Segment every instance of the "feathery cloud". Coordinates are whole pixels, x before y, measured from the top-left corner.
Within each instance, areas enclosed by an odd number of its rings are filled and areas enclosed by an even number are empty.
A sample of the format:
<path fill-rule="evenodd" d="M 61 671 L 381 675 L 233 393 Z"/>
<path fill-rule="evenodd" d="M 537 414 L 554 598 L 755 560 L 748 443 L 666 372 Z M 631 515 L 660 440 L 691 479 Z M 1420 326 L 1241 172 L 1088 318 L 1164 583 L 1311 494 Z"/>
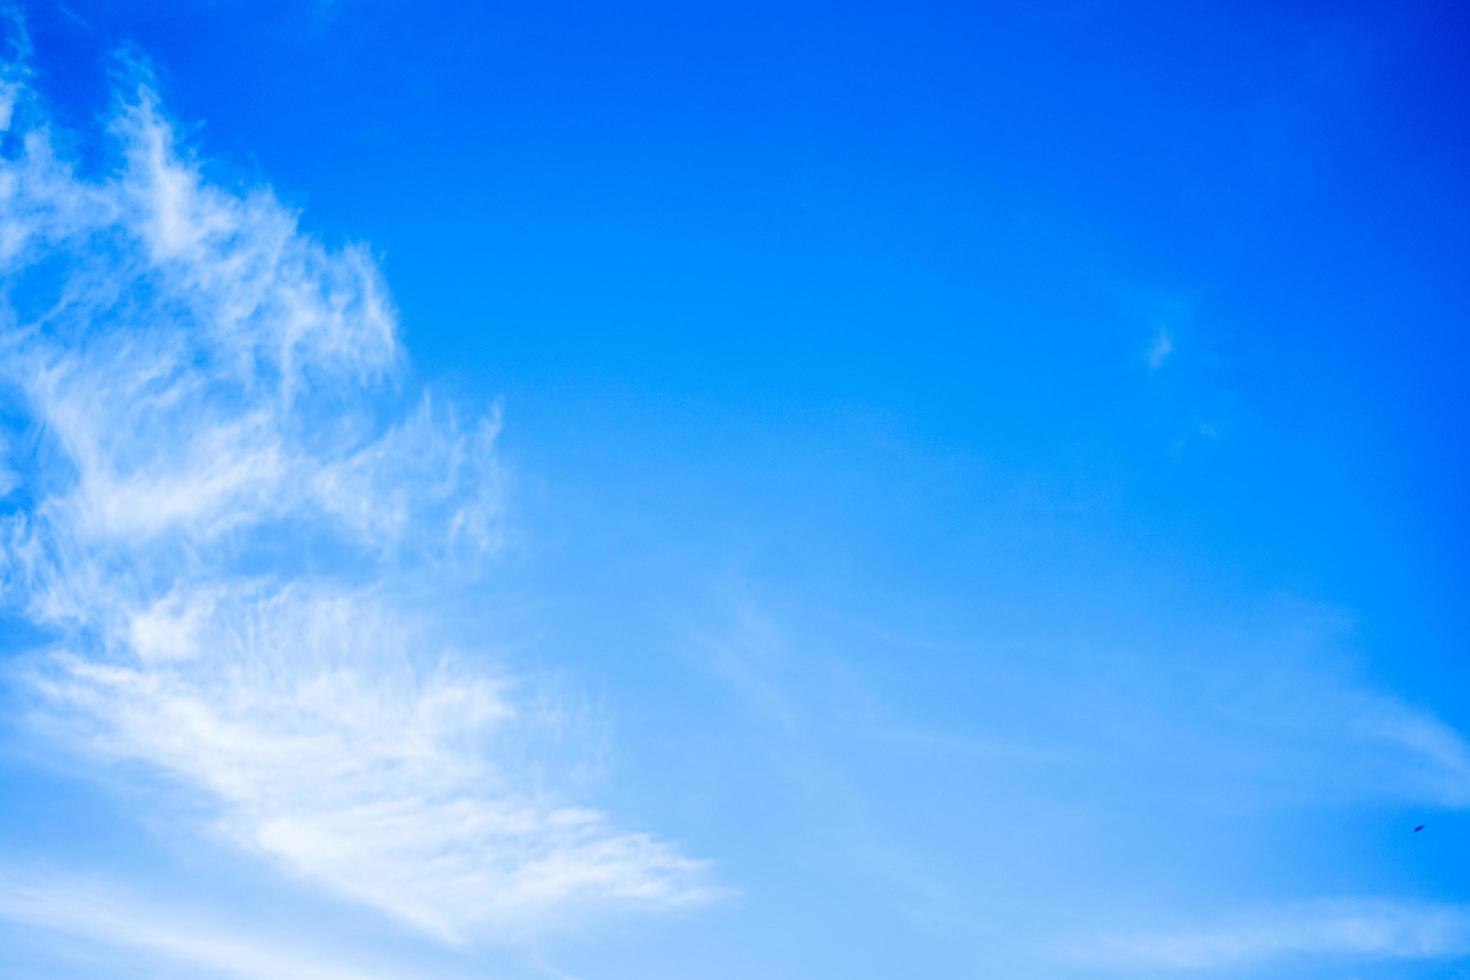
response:
<path fill-rule="evenodd" d="M 95 175 L 59 154 L 22 54 L 0 73 L 0 116 L 7 148 L 0 160 L 0 389 L 4 392 L 0 583 L 6 603 L 56 639 L 17 662 L 15 675 L 39 695 L 46 729 L 98 758 L 136 761 L 171 781 L 193 811 L 203 799 L 219 834 L 337 895 L 382 909 L 448 941 L 525 928 L 571 906 L 682 904 L 706 896 L 702 866 L 655 837 L 618 830 L 600 812 L 569 804 L 525 773 L 521 747 L 555 721 L 485 664 L 483 651 L 455 649 L 408 595 L 461 585 L 499 544 L 503 479 L 493 448 L 500 421 L 494 411 L 466 418 L 426 396 L 399 411 L 402 356 L 395 312 L 372 256 L 359 245 L 332 251 L 310 237 L 267 188 L 239 194 L 213 185 L 177 139 L 142 67 L 126 64 L 108 132 L 115 166 Z"/>

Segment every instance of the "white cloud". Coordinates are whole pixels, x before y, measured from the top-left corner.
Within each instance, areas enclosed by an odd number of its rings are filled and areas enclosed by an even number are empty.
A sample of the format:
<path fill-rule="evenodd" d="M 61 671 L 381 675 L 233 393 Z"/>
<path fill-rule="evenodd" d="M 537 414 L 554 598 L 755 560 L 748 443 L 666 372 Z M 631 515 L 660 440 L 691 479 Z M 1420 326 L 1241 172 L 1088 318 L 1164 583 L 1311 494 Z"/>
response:
<path fill-rule="evenodd" d="M 55 154 L 44 110 L 15 65 L 4 76 L 13 152 L 0 163 L 0 381 L 23 418 L 6 444 L 20 503 L 0 518 L 0 586 L 8 603 L 58 638 L 21 672 L 45 699 L 48 725 L 98 758 L 141 761 L 211 808 L 218 832 L 336 894 L 383 909 L 447 940 L 518 930 L 575 905 L 672 905 L 703 898 L 702 867 L 653 837 L 618 830 L 600 813 L 566 803 L 526 761 L 530 744 L 556 720 L 485 666 L 485 651 L 457 651 L 411 595 L 454 589 L 499 542 L 502 473 L 493 451 L 499 412 L 468 417 L 425 396 L 393 422 L 402 359 L 395 314 L 378 270 L 362 247 L 333 251 L 312 240 L 267 189 L 238 194 L 212 186 L 176 140 L 141 69 L 111 115 L 115 169 L 93 177 Z"/>
<path fill-rule="evenodd" d="M 1088 950 L 1087 959 L 1179 970 L 1215 970 L 1289 957 L 1340 957 L 1415 960 L 1447 959 L 1470 955 L 1470 905 L 1359 899 L 1300 903 L 1262 909 L 1204 926 L 1109 939 Z"/>
<path fill-rule="evenodd" d="M 1173 352 L 1174 348 L 1172 336 L 1167 327 L 1159 326 L 1156 331 L 1145 356 L 1150 369 L 1156 371 L 1163 367 Z"/>
<path fill-rule="evenodd" d="M 1434 716 L 1391 697 L 1361 695 L 1350 709 L 1352 713 L 1342 726 L 1351 736 L 1389 748 L 1377 774 L 1380 784 L 1397 788 L 1405 798 L 1428 801 L 1447 808 L 1470 808 L 1470 746 L 1459 732 Z"/>
<path fill-rule="evenodd" d="M 140 896 L 94 880 L 31 874 L 17 868 L 0 868 L 0 919 L 34 929 L 142 954 L 146 957 L 202 972 L 208 976 L 251 980 L 391 980 L 405 976 L 377 965 L 370 968 L 345 966 L 341 953 L 325 954 L 219 928 L 182 909 L 153 906 Z"/>

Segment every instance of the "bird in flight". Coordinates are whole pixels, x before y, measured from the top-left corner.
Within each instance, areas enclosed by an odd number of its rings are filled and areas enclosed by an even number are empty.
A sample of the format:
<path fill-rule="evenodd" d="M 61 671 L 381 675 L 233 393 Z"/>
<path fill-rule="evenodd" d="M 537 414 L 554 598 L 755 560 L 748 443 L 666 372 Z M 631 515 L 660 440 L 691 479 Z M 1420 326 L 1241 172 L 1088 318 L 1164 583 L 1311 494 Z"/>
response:
<path fill-rule="evenodd" d="M 1418 833 L 1423 830 L 1424 830 L 1426 825 L 1421 824 L 1414 827 L 1413 832 Z"/>

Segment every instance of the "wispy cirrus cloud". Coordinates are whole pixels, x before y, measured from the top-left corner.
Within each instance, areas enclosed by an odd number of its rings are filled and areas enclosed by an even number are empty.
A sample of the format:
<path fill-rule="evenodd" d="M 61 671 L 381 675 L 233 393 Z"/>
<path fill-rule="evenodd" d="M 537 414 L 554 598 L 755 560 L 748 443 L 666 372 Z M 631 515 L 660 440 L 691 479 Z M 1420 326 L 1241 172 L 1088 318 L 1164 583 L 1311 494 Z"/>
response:
<path fill-rule="evenodd" d="M 175 135 L 143 67 L 125 63 L 107 131 L 113 164 L 95 174 L 59 152 L 21 50 L 0 76 L 6 151 L 0 162 L 0 379 L 5 399 L 1 587 L 9 607 L 55 636 L 54 645 L 16 660 L 12 675 L 36 695 L 43 730 L 100 759 L 137 761 L 178 788 L 181 812 L 204 808 L 223 837 L 340 896 L 385 910 L 447 941 L 523 928 L 569 907 L 675 906 L 708 896 L 703 866 L 656 837 L 616 829 L 601 812 L 572 804 L 526 765 L 526 745 L 556 726 L 556 716 L 487 665 L 483 650 L 458 648 L 414 596 L 461 587 L 500 543 L 503 479 L 494 451 L 498 413 L 458 413 L 427 396 L 404 399 L 397 317 L 372 256 L 358 245 L 332 251 L 310 237 L 268 189 L 238 193 L 212 185 Z"/>

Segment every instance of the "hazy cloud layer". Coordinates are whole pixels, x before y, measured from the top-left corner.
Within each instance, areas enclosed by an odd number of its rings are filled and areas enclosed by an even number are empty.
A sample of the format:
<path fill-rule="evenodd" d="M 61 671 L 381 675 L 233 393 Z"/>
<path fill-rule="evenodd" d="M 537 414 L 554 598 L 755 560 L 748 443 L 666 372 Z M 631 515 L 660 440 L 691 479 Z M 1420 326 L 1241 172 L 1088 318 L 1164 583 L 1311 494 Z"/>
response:
<path fill-rule="evenodd" d="M 572 905 L 683 903 L 702 896 L 701 867 L 656 838 L 615 830 L 599 812 L 565 804 L 518 770 L 519 746 L 556 720 L 487 668 L 481 651 L 453 650 L 407 596 L 462 579 L 498 544 L 502 478 L 492 450 L 499 423 L 493 411 L 468 418 L 427 398 L 403 397 L 396 316 L 371 254 L 359 247 L 329 250 L 299 230 L 295 215 L 264 189 L 238 193 L 212 185 L 177 139 L 141 68 L 126 66 L 109 126 L 110 163 L 86 169 L 60 153 L 21 57 L 6 68 L 0 98 L 6 150 L 0 164 L 0 420 L 4 600 L 57 640 L 20 662 L 16 674 L 40 696 L 42 722 L 95 757 L 140 761 L 171 780 L 192 812 L 202 800 L 221 834 L 335 893 L 388 911 L 449 940 L 520 926 Z"/>

